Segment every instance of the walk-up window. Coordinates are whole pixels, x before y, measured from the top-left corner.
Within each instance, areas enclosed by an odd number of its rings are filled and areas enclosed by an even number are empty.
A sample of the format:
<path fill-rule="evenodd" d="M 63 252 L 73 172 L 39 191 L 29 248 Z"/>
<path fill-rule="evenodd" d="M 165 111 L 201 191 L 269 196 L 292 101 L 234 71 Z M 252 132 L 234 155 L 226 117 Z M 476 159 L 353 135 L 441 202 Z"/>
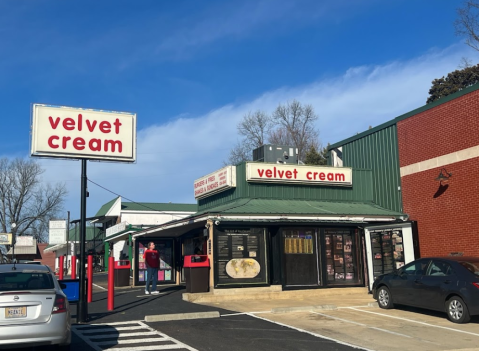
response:
<path fill-rule="evenodd" d="M 158 284 L 171 284 L 175 283 L 176 275 L 174 268 L 174 243 L 173 239 L 144 238 L 136 240 L 135 255 L 135 266 L 138 267 L 135 271 L 135 285 L 146 285 L 147 271 L 143 255 L 147 248 L 147 246 L 150 241 L 155 243 L 155 249 L 159 252 L 160 258 L 158 274 Z"/>
<path fill-rule="evenodd" d="M 316 286 L 320 285 L 319 264 L 319 252 L 317 246 L 317 230 L 313 228 L 282 228 L 283 252 L 283 268 L 284 276 L 283 281 L 285 286 Z"/>
<path fill-rule="evenodd" d="M 324 229 L 324 245 L 326 260 L 326 269 L 327 283 L 329 286 L 334 285 L 347 285 L 362 283 L 362 276 L 359 262 L 359 239 L 357 233 L 357 229 Z"/>

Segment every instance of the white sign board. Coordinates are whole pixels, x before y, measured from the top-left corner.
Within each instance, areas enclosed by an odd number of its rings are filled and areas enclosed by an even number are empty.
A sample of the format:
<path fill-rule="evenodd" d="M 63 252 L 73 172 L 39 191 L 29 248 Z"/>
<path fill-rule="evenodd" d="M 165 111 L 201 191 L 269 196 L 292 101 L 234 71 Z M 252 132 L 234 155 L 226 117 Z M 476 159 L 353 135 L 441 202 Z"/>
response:
<path fill-rule="evenodd" d="M 15 246 L 33 246 L 33 236 L 17 236 Z"/>
<path fill-rule="evenodd" d="M 66 220 L 51 220 L 49 223 L 49 244 L 51 245 L 58 244 L 62 244 L 66 243 L 66 235 L 67 227 Z"/>
<path fill-rule="evenodd" d="M 12 243 L 12 233 L 0 233 L 0 245 L 11 245 Z"/>
<path fill-rule="evenodd" d="M 126 222 L 122 222 L 106 229 L 106 237 L 113 235 L 125 230 L 126 228 L 127 223 Z"/>
<path fill-rule="evenodd" d="M 236 187 L 236 166 L 227 166 L 217 171 L 212 173 L 205 176 L 194 181 L 194 191 L 195 199 L 200 199 L 226 190 L 231 188 Z"/>
<path fill-rule="evenodd" d="M 352 186 L 352 168 L 342 167 L 307 166 L 299 165 L 285 164 L 251 163 L 247 163 L 246 174 L 246 180 L 249 182 L 260 182 L 297 183 L 311 185 L 349 186 Z"/>
<path fill-rule="evenodd" d="M 37 104 L 33 104 L 32 117 L 32 123 L 31 156 L 70 158 L 80 159 L 78 158 L 129 162 L 134 162 L 136 158 L 136 114 L 128 113 L 57 106 Z"/>

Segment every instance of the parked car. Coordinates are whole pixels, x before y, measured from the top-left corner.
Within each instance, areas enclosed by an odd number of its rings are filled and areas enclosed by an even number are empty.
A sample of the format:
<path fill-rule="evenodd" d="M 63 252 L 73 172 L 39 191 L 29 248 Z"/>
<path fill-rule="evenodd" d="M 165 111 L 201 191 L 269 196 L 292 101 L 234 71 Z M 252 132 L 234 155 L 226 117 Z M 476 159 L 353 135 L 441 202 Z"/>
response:
<path fill-rule="evenodd" d="M 48 266 L 36 264 L 0 264 L 0 348 L 26 347 L 50 345 L 59 350 L 69 350 L 71 339 L 71 319 L 68 300 L 54 274 Z"/>
<path fill-rule="evenodd" d="M 467 323 L 472 315 L 479 315 L 479 257 L 453 257 L 439 258 L 422 258 L 414 261 L 402 267 L 395 272 L 379 276 L 373 283 L 373 296 L 378 302 L 379 307 L 386 309 L 393 308 L 395 304 L 400 305 L 405 305 L 439 311 L 446 312 L 448 319 L 455 323 Z"/>

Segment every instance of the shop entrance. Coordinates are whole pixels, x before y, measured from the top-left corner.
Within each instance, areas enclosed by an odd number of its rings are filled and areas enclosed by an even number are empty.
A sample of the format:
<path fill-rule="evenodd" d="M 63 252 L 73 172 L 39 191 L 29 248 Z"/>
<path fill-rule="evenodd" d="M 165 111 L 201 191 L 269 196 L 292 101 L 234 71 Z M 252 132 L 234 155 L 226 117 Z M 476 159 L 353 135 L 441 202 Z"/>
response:
<path fill-rule="evenodd" d="M 295 228 L 291 229 L 282 229 L 283 263 L 283 283 L 285 287 L 304 286 L 316 286 L 321 285 L 319 270 L 319 255 L 317 235 L 317 230 L 309 228 L 308 229 Z"/>

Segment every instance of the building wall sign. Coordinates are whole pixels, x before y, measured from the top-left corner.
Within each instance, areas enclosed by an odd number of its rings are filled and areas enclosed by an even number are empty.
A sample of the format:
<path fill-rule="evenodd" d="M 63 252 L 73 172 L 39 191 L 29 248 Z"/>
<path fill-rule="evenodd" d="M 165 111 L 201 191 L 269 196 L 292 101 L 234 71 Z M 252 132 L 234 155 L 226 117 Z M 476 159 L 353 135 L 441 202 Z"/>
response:
<path fill-rule="evenodd" d="M 332 167 L 310 166 L 279 164 L 251 163 L 247 163 L 246 172 L 246 178 L 248 182 L 267 182 L 290 183 L 298 183 L 312 185 L 317 185 L 352 186 L 352 168 L 344 167 Z"/>
<path fill-rule="evenodd" d="M 34 245 L 33 236 L 17 236 L 16 239 L 16 246 L 32 246 Z"/>
<path fill-rule="evenodd" d="M 236 187 L 236 166 L 227 166 L 217 171 L 212 173 L 205 176 L 194 181 L 194 191 L 195 199 L 200 199 L 226 190 L 232 188 Z"/>
<path fill-rule="evenodd" d="M 117 224 L 106 229 L 106 237 L 116 234 L 125 230 L 126 228 L 127 223 L 126 222 L 122 222 L 118 224 Z"/>
<path fill-rule="evenodd" d="M 136 114 L 108 111 L 47 105 L 33 104 L 32 113 L 32 123 L 31 156 L 70 158 L 80 158 L 132 162 L 136 161 Z"/>

